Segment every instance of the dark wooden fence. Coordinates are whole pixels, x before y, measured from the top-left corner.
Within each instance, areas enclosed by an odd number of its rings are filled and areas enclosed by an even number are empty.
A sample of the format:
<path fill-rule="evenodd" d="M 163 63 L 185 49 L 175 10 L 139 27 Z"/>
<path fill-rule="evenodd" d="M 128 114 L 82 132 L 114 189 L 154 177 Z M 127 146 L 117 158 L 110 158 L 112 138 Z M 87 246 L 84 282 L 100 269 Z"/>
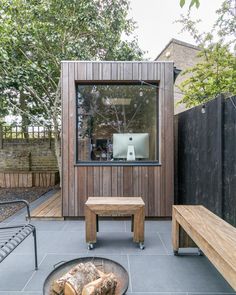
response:
<path fill-rule="evenodd" d="M 175 147 L 176 168 L 175 189 L 175 203 L 180 204 L 201 204 L 217 214 L 227 221 L 236 226 L 236 106 L 236 97 L 225 99 L 220 97 L 207 103 L 204 107 L 199 106 L 176 115 L 175 122 Z"/>

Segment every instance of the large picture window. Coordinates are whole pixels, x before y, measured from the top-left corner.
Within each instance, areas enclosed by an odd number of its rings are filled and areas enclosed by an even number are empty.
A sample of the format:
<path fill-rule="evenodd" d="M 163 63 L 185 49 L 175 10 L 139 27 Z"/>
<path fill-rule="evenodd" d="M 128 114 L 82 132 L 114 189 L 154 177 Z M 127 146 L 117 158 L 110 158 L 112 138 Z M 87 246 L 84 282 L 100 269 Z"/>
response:
<path fill-rule="evenodd" d="M 158 98 L 158 88 L 156 84 L 142 82 L 144 83 L 132 84 L 78 84 L 76 94 L 77 120 L 77 162 L 86 161 L 84 162 L 97 161 L 101 162 L 154 161 L 158 161 L 158 136 L 157 132 L 158 116 L 157 104 Z"/>

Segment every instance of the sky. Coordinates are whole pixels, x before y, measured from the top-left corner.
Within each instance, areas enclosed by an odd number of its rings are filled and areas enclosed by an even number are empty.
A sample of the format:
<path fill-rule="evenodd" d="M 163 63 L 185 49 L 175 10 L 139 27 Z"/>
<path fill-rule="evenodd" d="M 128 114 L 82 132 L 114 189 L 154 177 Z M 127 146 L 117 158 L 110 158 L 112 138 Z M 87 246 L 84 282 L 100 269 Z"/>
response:
<path fill-rule="evenodd" d="M 137 28 L 134 33 L 138 36 L 138 43 L 142 50 L 148 51 L 145 55 L 145 57 L 153 61 L 170 40 L 173 38 L 193 44 L 196 44 L 188 32 L 180 34 L 181 28 L 181 24 L 174 23 L 174 21 L 179 19 L 181 14 L 186 14 L 190 0 L 186 0 L 186 4 L 183 9 L 179 5 L 179 0 L 130 0 L 131 11 L 128 16 L 133 18 L 136 22 Z M 220 6 L 223 0 L 201 0 L 199 9 L 192 8 L 192 14 L 194 18 L 201 19 L 202 23 L 199 26 L 200 29 L 205 31 L 210 30 L 213 23 L 217 16 L 215 12 Z"/>

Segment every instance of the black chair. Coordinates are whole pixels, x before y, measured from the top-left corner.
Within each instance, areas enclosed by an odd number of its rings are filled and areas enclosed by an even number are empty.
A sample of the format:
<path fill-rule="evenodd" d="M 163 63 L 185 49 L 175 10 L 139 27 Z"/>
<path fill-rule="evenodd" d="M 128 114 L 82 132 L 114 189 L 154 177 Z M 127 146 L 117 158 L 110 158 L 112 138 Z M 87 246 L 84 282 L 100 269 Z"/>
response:
<path fill-rule="evenodd" d="M 35 265 L 35 270 L 39 269 L 38 268 L 37 254 L 36 227 L 30 223 L 31 216 L 30 215 L 29 204 L 27 201 L 23 200 L 16 200 L 12 201 L 6 201 L 0 202 L 0 206 L 3 205 L 15 204 L 19 203 L 23 203 L 26 205 L 27 211 L 27 223 L 23 224 L 0 227 L 0 263 L 18 246 L 32 233 L 34 238 L 34 243 Z"/>

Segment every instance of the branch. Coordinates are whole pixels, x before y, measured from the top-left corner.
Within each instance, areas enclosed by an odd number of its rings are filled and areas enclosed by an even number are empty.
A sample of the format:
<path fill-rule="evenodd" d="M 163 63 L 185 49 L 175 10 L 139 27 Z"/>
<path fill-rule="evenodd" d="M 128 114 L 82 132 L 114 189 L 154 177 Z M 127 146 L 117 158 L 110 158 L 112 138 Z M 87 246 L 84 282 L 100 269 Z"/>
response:
<path fill-rule="evenodd" d="M 32 119 L 32 121 L 34 121 L 38 124 L 40 125 L 38 126 L 46 127 L 44 126 L 48 127 L 48 126 L 43 124 L 34 117 L 28 113 L 29 112 L 24 111 L 18 107 L 18 106 L 14 104 L 9 100 L 8 99 L 9 104 L 14 108 L 16 109 L 21 113 L 26 115 Z"/>
<path fill-rule="evenodd" d="M 134 113 L 127 126 L 127 128 L 128 128 L 130 124 L 133 120 L 135 118 L 136 114 L 140 108 L 142 104 L 142 102 L 136 109 Z"/>
<path fill-rule="evenodd" d="M 42 68 L 40 68 L 43 73 L 47 76 L 50 82 L 55 89 L 57 88 L 57 84 L 55 82 L 48 73 L 48 72 L 43 71 Z M 19 48 L 20 52 L 24 55 L 25 58 L 33 64 L 37 65 L 36 66 L 38 65 L 34 63 L 25 53 L 21 48 Z M 59 67 L 59 65 L 57 62 L 56 66 Z M 43 51 L 42 48 L 41 50 Z"/>
<path fill-rule="evenodd" d="M 104 119 L 108 122 L 109 122 L 109 118 L 108 120 L 105 116 L 94 110 L 95 113 Z M 111 125 L 111 127 L 119 133 L 119 129 L 118 129 Z"/>
<path fill-rule="evenodd" d="M 37 94 L 32 88 L 26 85 L 23 86 L 27 89 L 25 90 L 28 90 L 31 94 L 31 95 L 37 99 L 42 105 L 46 111 L 49 116 L 50 114 L 50 112 L 45 103 Z"/>

